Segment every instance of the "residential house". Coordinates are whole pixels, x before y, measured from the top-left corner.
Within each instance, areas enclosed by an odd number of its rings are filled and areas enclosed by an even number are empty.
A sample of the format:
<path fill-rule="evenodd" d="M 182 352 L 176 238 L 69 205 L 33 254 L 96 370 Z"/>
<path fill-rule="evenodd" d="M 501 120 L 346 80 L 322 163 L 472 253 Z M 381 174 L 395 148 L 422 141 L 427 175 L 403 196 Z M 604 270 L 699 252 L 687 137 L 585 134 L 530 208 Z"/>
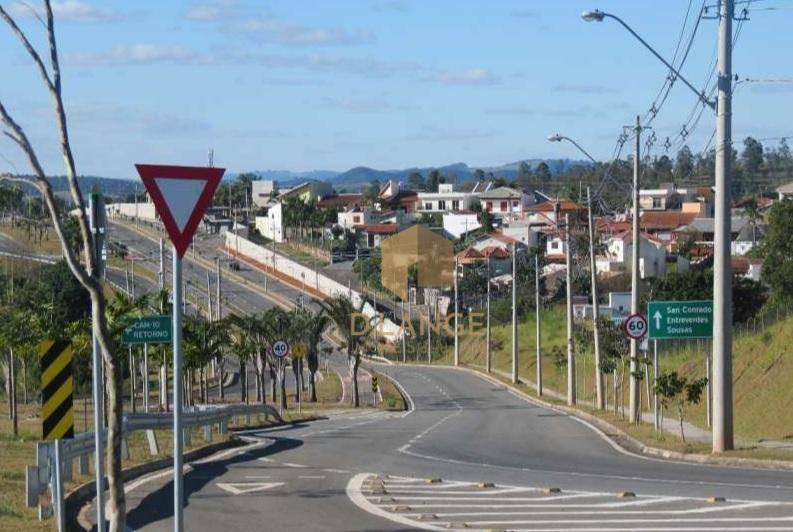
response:
<path fill-rule="evenodd" d="M 279 194 L 278 198 L 281 202 L 291 198 L 298 198 L 307 203 L 314 203 L 318 200 L 333 195 L 333 189 L 330 183 L 322 181 L 312 180 L 300 184 L 288 190 L 284 190 Z"/>
<path fill-rule="evenodd" d="M 639 224 L 642 231 L 647 233 L 664 243 L 668 251 L 672 251 L 678 235 L 682 231 L 697 218 L 697 213 L 677 211 L 664 211 L 662 212 L 650 211 L 641 212 Z"/>
<path fill-rule="evenodd" d="M 732 271 L 737 275 L 757 281 L 761 281 L 763 263 L 763 259 L 757 258 L 737 257 L 733 256 L 731 259 Z"/>
<path fill-rule="evenodd" d="M 271 180 L 256 180 L 251 182 L 251 193 L 253 204 L 257 207 L 266 207 L 270 204 L 270 200 L 274 193 L 277 193 L 278 189 L 278 185 L 277 181 Z"/>
<path fill-rule="evenodd" d="M 531 226 L 527 218 L 520 220 L 515 220 L 503 225 L 500 229 L 503 234 L 514 239 L 519 241 L 527 247 L 534 247 L 538 246 L 540 238 L 540 232 Z"/>
<path fill-rule="evenodd" d="M 527 246 L 517 239 L 508 236 L 499 231 L 494 231 L 480 236 L 474 241 L 472 245 L 476 250 L 484 253 L 487 248 L 498 248 L 510 253 L 514 245 L 519 251 L 527 250 Z"/>
<path fill-rule="evenodd" d="M 443 216 L 443 228 L 446 233 L 453 238 L 458 239 L 469 233 L 482 227 L 479 221 L 476 213 L 469 211 L 463 211 L 455 213 L 445 213 Z"/>
<path fill-rule="evenodd" d="M 483 210 L 485 210 L 497 217 L 508 219 L 518 219 L 523 218 L 534 203 L 534 196 L 527 194 L 521 190 L 507 187 L 498 187 L 484 192 L 479 195 L 479 200 Z"/>
<path fill-rule="evenodd" d="M 264 237 L 279 243 L 284 241 L 283 204 L 279 201 L 270 207 L 267 212 L 266 216 L 257 216 L 254 223 L 256 230 Z"/>
<path fill-rule="evenodd" d="M 631 292 L 609 292 L 609 300 L 607 305 L 599 304 L 599 313 L 601 317 L 608 318 L 616 325 L 620 323 L 630 314 L 631 304 Z M 592 319 L 593 313 L 593 306 L 589 301 L 576 304 L 573 307 L 574 317 L 577 320 Z"/>
<path fill-rule="evenodd" d="M 753 247 L 752 236 L 753 229 L 748 218 L 744 217 L 737 217 L 733 216 L 731 219 L 731 245 L 733 253 L 743 255 Z M 715 227 L 715 218 L 696 218 L 682 230 L 695 235 L 695 240 L 698 245 L 709 247 L 713 246 Z M 738 253 L 739 249 L 744 253 Z"/>
<path fill-rule="evenodd" d="M 454 192 L 452 184 L 440 184 L 437 192 L 418 192 L 418 213 L 442 213 L 468 211 L 476 200 L 478 194 L 465 192 Z"/>
<path fill-rule="evenodd" d="M 633 247 L 633 240 L 632 231 L 626 231 L 610 237 L 605 241 L 606 254 L 596 257 L 596 268 L 599 273 L 614 272 L 631 272 Z M 666 275 L 666 250 L 664 242 L 647 233 L 640 233 L 639 257 L 640 275 L 641 279 L 659 277 Z"/>
<path fill-rule="evenodd" d="M 394 195 L 386 198 L 380 197 L 375 205 L 376 209 L 383 212 L 396 211 L 400 211 L 406 214 L 411 215 L 415 214 L 418 209 L 418 195 L 416 191 L 401 190 Z"/>
<path fill-rule="evenodd" d="M 793 199 L 793 182 L 790 182 L 781 186 L 776 189 L 778 196 L 779 201 L 788 200 Z"/>
<path fill-rule="evenodd" d="M 332 194 L 334 195 L 327 196 L 317 201 L 316 206 L 320 209 L 337 209 L 341 210 L 354 208 L 362 206 L 362 194 Z"/>
<path fill-rule="evenodd" d="M 349 209 L 339 212 L 337 216 L 337 223 L 341 228 L 349 230 L 361 225 L 370 224 L 374 222 L 375 218 L 373 210 L 368 207 L 353 207 Z"/>
<path fill-rule="evenodd" d="M 566 233 L 564 230 L 554 228 L 544 231 L 545 249 L 545 259 L 550 262 L 557 262 L 562 263 L 566 262 L 567 245 L 566 238 Z"/>
<path fill-rule="evenodd" d="M 370 249 L 379 248 L 383 240 L 396 233 L 399 232 L 399 225 L 392 223 L 373 223 L 369 224 L 363 224 L 356 227 L 356 233 L 358 241 L 358 246 L 363 249 Z"/>
<path fill-rule="evenodd" d="M 545 199 L 545 196 L 540 195 L 540 198 L 545 200 L 538 203 L 527 208 L 527 218 L 530 226 L 541 231 L 556 227 L 557 224 L 563 224 L 565 220 L 565 216 L 569 214 L 573 217 L 586 211 L 586 207 L 565 198 L 549 199 Z"/>
<path fill-rule="evenodd" d="M 658 189 L 640 189 L 639 194 L 639 203 L 641 211 L 656 211 L 679 210 L 681 206 L 683 199 L 682 195 L 678 192 L 676 186 L 672 183 L 662 183 Z"/>

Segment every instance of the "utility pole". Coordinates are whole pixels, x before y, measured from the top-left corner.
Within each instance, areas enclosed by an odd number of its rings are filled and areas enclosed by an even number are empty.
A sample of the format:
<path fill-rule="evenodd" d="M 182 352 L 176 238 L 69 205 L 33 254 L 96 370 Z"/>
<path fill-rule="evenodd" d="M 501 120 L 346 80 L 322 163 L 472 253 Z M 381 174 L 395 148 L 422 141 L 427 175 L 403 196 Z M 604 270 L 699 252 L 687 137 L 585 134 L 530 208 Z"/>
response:
<path fill-rule="evenodd" d="M 211 286 L 210 275 L 209 271 L 206 271 L 206 276 L 207 298 L 207 314 L 209 322 L 213 321 L 212 307 L 211 290 Z"/>
<path fill-rule="evenodd" d="M 216 307 L 215 316 L 216 320 L 222 320 L 221 297 L 221 275 L 220 260 L 219 256 L 216 260 Z"/>
<path fill-rule="evenodd" d="M 94 427 L 94 441 L 96 509 L 97 532 L 103 532 L 105 528 L 105 490 L 104 469 L 105 465 L 104 446 L 104 374 L 103 363 L 99 341 L 92 329 L 92 394 L 94 413 L 93 419 Z M 97 277 L 101 279 L 104 275 L 104 258 L 102 254 L 105 236 L 105 209 L 102 197 L 99 193 L 90 193 L 89 198 L 90 226 L 94 248 L 96 255 Z M 97 320 L 96 316 L 92 316 L 92 320 Z"/>
<path fill-rule="evenodd" d="M 491 373 L 491 355 L 490 351 L 491 345 L 491 336 L 490 313 L 490 256 L 488 253 L 487 260 L 487 279 L 486 302 L 486 329 L 485 364 L 487 373 Z"/>
<path fill-rule="evenodd" d="M 517 251 L 516 246 L 513 242 L 512 249 L 512 382 L 517 384 L 519 379 L 518 372 L 518 344 L 517 315 L 517 300 L 516 296 L 517 292 L 517 268 L 516 255 Z"/>
<path fill-rule="evenodd" d="M 134 255 L 132 255 L 131 258 L 131 296 L 134 301 L 136 295 L 135 284 L 135 262 Z"/>
<path fill-rule="evenodd" d="M 459 261 L 455 256 L 454 283 L 454 365 L 459 367 L 459 348 L 458 315 L 459 311 L 458 300 L 458 273 Z"/>
<path fill-rule="evenodd" d="M 569 213 L 565 215 L 565 238 L 566 260 L 566 290 L 567 300 L 566 304 L 567 338 L 567 362 L 568 368 L 567 377 L 567 399 L 568 405 L 572 406 L 576 404 L 577 400 L 575 356 L 574 352 L 573 335 L 572 273 L 572 256 L 570 232 L 570 216 Z"/>
<path fill-rule="evenodd" d="M 638 115 L 634 129 L 635 137 L 634 149 L 632 229 L 631 304 L 631 314 L 639 313 L 639 286 L 640 240 L 639 225 L 640 213 L 639 209 L 640 173 L 640 139 L 642 129 Z M 629 414 L 632 423 L 638 423 L 640 416 L 640 384 L 636 376 L 638 369 L 638 352 L 639 342 L 635 339 L 630 339 L 630 348 Z"/>
<path fill-rule="evenodd" d="M 158 274 L 159 286 L 160 290 L 164 289 L 165 285 L 164 258 L 164 243 L 163 238 L 159 238 L 159 270 Z"/>
<path fill-rule="evenodd" d="M 535 285 L 536 339 L 536 390 L 539 397 L 543 395 L 542 377 L 543 379 L 542 370 L 541 341 L 541 304 L 539 262 L 539 248 L 535 256 Z"/>
<path fill-rule="evenodd" d="M 594 361 L 595 365 L 596 401 L 596 405 L 597 409 L 604 409 L 605 405 L 605 401 L 603 391 L 603 376 L 601 372 L 601 357 L 599 337 L 599 304 L 597 284 L 598 283 L 594 245 L 595 233 L 593 220 L 591 190 L 587 187 L 588 220 L 589 238 L 589 247 L 591 278 L 591 285 L 593 312 Z"/>
<path fill-rule="evenodd" d="M 734 0 L 721 0 L 719 15 L 718 48 L 718 85 L 715 157 L 715 172 L 714 297 L 713 309 L 714 314 L 712 362 L 713 380 L 713 407 L 712 452 L 717 453 L 733 449 L 732 374 L 732 280 L 730 242 L 731 224 L 731 167 L 732 145 L 731 133 L 732 119 L 731 103 L 732 65 L 732 25 L 734 10 Z"/>
<path fill-rule="evenodd" d="M 406 363 L 406 334 L 405 323 L 404 304 L 404 300 L 401 300 L 401 309 L 402 331 L 402 336 L 401 340 L 402 346 L 402 357 L 403 363 Z"/>

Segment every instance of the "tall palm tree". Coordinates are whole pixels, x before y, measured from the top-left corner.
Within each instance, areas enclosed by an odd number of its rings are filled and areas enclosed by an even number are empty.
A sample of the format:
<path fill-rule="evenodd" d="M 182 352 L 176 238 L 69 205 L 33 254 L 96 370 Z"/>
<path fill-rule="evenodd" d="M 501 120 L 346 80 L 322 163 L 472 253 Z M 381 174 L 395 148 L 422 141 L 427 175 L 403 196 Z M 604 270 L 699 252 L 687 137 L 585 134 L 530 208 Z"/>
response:
<path fill-rule="evenodd" d="M 356 308 L 348 297 L 340 295 L 320 301 L 320 305 L 325 313 L 334 324 L 336 329 L 341 336 L 349 359 L 352 363 L 353 373 L 353 406 L 360 407 L 358 381 L 358 371 L 362 355 L 372 330 L 370 324 L 354 318 L 363 315 L 363 302 Z"/>
<path fill-rule="evenodd" d="M 309 373 L 309 390 L 311 402 L 317 402 L 316 387 L 316 383 L 315 376 L 319 366 L 319 355 L 320 345 L 324 333 L 332 321 L 329 318 L 322 309 L 319 314 L 312 316 L 304 333 L 304 338 L 307 345 L 307 362 Z"/>
<path fill-rule="evenodd" d="M 185 365 L 188 372 L 188 381 L 193 381 L 192 374 L 197 369 L 202 370 L 227 345 L 228 335 L 225 322 L 210 322 L 201 316 L 186 316 L 184 327 Z M 186 388 L 188 402 L 192 402 L 192 384 Z"/>

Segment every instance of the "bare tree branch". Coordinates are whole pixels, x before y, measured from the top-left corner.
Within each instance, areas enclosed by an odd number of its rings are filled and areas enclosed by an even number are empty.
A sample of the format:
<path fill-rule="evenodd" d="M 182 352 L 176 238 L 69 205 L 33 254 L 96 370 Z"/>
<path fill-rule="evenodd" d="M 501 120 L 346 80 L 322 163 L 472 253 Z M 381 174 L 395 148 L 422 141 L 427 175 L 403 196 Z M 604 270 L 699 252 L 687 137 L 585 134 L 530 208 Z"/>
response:
<path fill-rule="evenodd" d="M 19 176 L 13 174 L 7 173 L 0 173 L 0 182 L 5 181 L 16 182 L 20 182 L 32 185 L 37 187 L 35 180 L 29 177 Z"/>
<path fill-rule="evenodd" d="M 14 20 L 8 13 L 2 5 L 0 5 L 0 17 L 9 25 L 13 32 L 21 42 L 23 46 L 31 57 L 38 68 L 41 76 L 50 91 L 54 89 L 50 76 L 39 54 L 33 47 L 27 37 Z"/>

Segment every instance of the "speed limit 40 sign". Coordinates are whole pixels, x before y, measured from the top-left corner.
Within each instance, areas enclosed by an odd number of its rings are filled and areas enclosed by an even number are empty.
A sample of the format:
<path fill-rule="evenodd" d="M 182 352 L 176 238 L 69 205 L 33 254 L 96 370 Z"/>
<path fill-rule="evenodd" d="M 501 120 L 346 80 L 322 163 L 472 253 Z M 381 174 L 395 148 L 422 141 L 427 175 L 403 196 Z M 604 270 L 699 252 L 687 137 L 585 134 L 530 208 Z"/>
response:
<path fill-rule="evenodd" d="M 648 328 L 648 324 L 646 318 L 641 314 L 636 314 L 629 316 L 623 323 L 623 329 L 626 335 L 632 339 L 636 340 L 640 340 L 647 334 Z"/>
<path fill-rule="evenodd" d="M 272 347 L 272 351 L 275 356 L 279 358 L 283 358 L 287 356 L 289 352 L 289 347 L 288 343 L 284 340 L 279 340 L 274 343 Z"/>

